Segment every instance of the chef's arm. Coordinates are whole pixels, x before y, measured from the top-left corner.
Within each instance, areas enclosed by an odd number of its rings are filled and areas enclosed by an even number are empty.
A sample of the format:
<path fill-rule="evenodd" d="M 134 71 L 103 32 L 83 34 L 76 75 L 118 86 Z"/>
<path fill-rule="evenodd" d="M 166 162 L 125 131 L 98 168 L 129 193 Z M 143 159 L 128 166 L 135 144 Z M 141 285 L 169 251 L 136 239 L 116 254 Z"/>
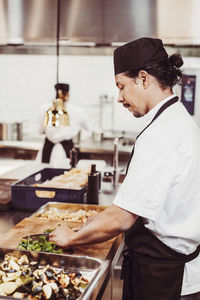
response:
<path fill-rule="evenodd" d="M 50 239 L 56 242 L 57 245 L 64 248 L 69 248 L 73 246 L 86 245 L 105 241 L 110 239 L 114 237 L 120 233 L 125 231 L 129 229 L 136 221 L 138 216 L 123 209 L 115 205 L 111 205 L 111 206 L 101 213 L 95 216 L 95 219 L 87 225 L 81 228 L 78 232 L 74 232 L 70 229 L 65 227 L 58 228 L 50 234 Z"/>

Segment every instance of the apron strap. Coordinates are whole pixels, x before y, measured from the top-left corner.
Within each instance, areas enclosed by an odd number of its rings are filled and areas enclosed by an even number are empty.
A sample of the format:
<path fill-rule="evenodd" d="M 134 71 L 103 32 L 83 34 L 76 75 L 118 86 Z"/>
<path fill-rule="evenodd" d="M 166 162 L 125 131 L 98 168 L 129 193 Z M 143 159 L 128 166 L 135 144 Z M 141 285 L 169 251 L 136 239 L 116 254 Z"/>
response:
<path fill-rule="evenodd" d="M 55 146 L 55 144 L 51 142 L 48 138 L 45 138 L 45 140 L 42 152 L 42 162 L 45 163 L 49 163 L 50 161 L 51 154 L 54 146 Z M 64 150 L 67 157 L 71 156 L 70 155 L 70 151 L 74 146 L 73 140 L 71 139 L 69 140 L 65 140 L 59 143 L 62 145 L 62 146 Z"/>
<path fill-rule="evenodd" d="M 50 158 L 52 150 L 55 144 L 51 142 L 48 138 L 45 138 L 45 140 L 42 152 L 42 162 L 44 163 L 48 163 L 50 162 Z"/>
<path fill-rule="evenodd" d="M 136 141 L 143 132 L 155 121 L 162 112 L 170 106 L 174 104 L 178 101 L 178 97 L 176 96 L 174 97 L 165 103 L 163 104 L 154 117 L 150 123 L 137 135 L 135 142 L 136 142 Z M 127 165 L 126 171 L 126 175 L 127 174 L 131 160 L 134 154 L 135 145 L 134 143 L 134 146 L 133 146 L 129 161 Z"/>
<path fill-rule="evenodd" d="M 67 157 L 70 157 L 70 151 L 74 146 L 73 140 L 71 139 L 69 140 L 65 140 L 61 142 L 60 142 L 63 147 L 64 150 Z"/>

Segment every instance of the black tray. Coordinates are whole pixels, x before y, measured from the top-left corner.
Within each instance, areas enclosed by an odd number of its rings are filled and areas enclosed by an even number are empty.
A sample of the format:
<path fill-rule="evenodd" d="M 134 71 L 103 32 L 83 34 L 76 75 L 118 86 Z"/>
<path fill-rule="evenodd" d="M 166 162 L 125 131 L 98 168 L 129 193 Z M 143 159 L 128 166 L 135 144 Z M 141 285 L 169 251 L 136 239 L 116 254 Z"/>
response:
<path fill-rule="evenodd" d="M 47 180 L 51 180 L 54 177 L 62 174 L 66 171 L 69 171 L 69 169 L 45 168 L 37 172 L 22 180 L 18 181 L 11 185 L 12 205 L 15 208 L 23 210 L 35 210 L 48 202 L 54 202 L 77 203 L 84 203 L 85 196 L 86 190 L 86 185 L 79 190 L 59 188 L 41 187 L 36 187 L 32 184 L 41 183 Z M 50 192 L 49 195 L 47 195 L 47 192 Z"/>

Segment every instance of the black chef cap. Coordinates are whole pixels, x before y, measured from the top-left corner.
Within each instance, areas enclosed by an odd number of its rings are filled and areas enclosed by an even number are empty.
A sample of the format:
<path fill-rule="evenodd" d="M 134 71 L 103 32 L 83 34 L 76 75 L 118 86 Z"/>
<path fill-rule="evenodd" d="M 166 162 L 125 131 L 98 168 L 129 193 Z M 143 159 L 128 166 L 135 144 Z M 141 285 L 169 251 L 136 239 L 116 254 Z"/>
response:
<path fill-rule="evenodd" d="M 65 93 L 68 92 L 69 92 L 69 84 L 61 83 L 57 83 L 55 86 L 56 91 L 61 90 Z"/>
<path fill-rule="evenodd" d="M 117 48 L 114 52 L 114 63 L 115 75 L 122 73 L 127 71 L 140 69 L 140 68 L 167 60 L 168 55 L 163 46 L 162 40 L 158 39 L 143 37 L 126 44 L 122 46 Z"/>

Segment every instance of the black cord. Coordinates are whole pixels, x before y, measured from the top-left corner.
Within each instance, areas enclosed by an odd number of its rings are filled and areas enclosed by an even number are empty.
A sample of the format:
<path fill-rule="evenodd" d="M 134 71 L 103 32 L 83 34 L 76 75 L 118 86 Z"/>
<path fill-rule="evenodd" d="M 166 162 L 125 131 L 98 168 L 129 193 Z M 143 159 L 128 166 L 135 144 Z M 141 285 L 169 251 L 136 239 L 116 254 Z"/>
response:
<path fill-rule="evenodd" d="M 56 49 L 57 63 L 57 67 L 56 80 L 58 84 L 59 82 L 59 46 L 60 30 L 60 0 L 57 0 L 57 27 L 56 42 Z"/>

